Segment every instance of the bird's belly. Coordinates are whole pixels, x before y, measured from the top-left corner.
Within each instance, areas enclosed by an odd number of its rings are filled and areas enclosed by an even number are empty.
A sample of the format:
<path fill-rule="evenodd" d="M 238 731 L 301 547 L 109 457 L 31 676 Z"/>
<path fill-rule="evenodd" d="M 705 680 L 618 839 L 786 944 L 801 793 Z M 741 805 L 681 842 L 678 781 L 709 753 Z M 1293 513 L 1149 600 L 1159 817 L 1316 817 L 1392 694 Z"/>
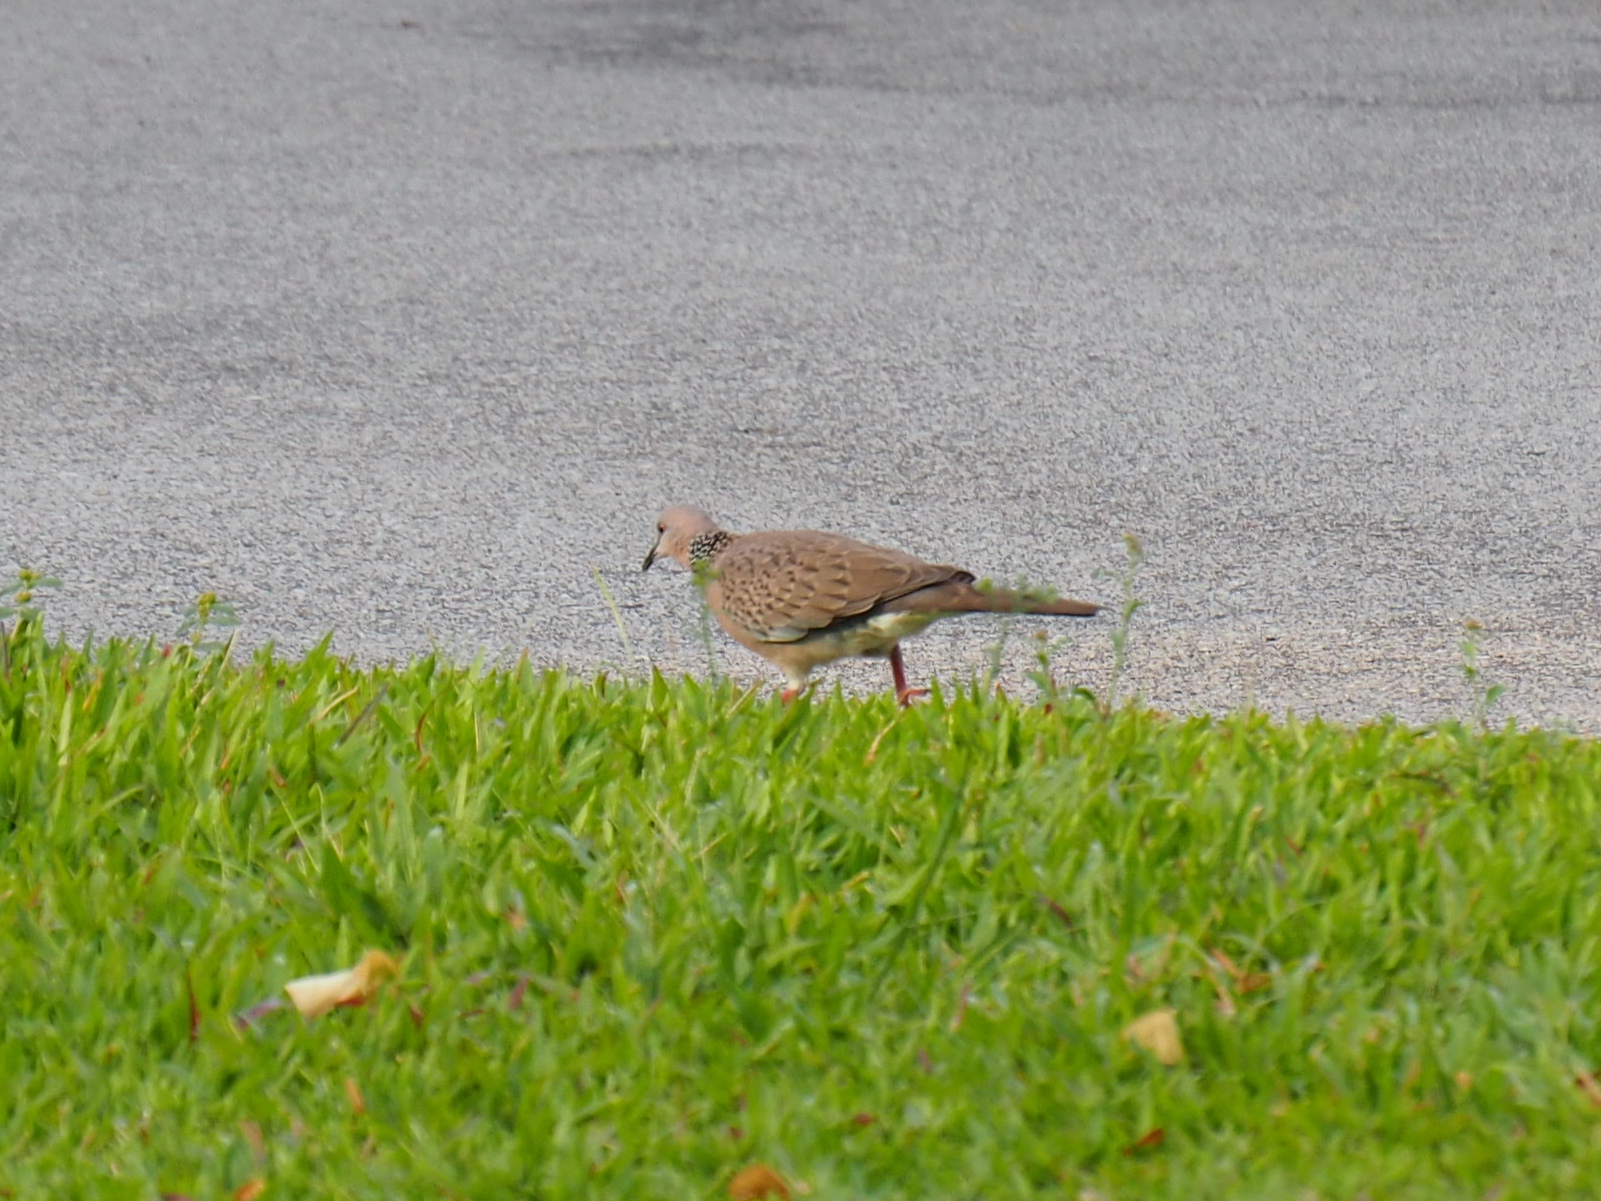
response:
<path fill-rule="evenodd" d="M 921 632 L 935 619 L 935 614 L 894 612 L 879 614 L 861 621 L 832 628 L 814 636 L 820 641 L 826 640 L 833 643 L 833 657 L 854 656 L 873 656 L 885 654 L 903 639 Z"/>

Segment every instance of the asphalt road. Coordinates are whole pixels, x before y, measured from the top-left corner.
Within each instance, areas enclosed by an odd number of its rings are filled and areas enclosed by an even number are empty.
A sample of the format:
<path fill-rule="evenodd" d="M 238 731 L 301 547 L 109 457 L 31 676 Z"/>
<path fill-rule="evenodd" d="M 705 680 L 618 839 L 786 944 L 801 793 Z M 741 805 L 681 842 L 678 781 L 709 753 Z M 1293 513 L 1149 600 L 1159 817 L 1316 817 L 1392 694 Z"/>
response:
<path fill-rule="evenodd" d="M 629 661 L 594 573 L 620 601 L 634 651 L 674 670 L 707 668 L 684 577 L 637 570 L 660 506 L 695 499 L 737 527 L 831 527 L 994 575 L 1115 599 L 1126 530 L 1145 540 L 1128 682 L 1156 703 L 1184 711 L 1254 703 L 1352 720 L 1388 710 L 1412 720 L 1466 713 L 1459 622 L 1483 622 L 1485 671 L 1508 688 L 1501 714 L 1601 728 L 1601 12 L 1593 2 L 1115 3 L 1008 0 L 566 0 L 10 0 L 0 27 L 0 565 L 26 563 L 65 578 L 47 611 L 59 631 L 172 635 L 187 599 L 213 588 L 238 604 L 245 642 L 300 650 L 331 630 L 336 648 L 368 661 L 442 649 L 595 668 Z M 913 676 L 981 672 L 1001 626 L 964 618 L 907 646 Z M 1058 675 L 1105 684 L 1111 622 L 1075 626 Z M 725 641 L 721 667 L 742 680 L 777 676 Z M 1000 649 L 1007 680 L 1030 666 L 1025 624 Z M 888 682 L 882 664 L 832 673 L 856 688 Z"/>

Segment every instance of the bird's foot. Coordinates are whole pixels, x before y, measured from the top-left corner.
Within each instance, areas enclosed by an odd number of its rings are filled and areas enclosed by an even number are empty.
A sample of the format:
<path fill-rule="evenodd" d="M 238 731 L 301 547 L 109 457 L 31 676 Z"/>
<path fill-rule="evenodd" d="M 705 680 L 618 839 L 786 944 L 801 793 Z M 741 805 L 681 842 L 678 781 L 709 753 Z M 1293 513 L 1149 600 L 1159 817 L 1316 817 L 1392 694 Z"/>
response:
<path fill-rule="evenodd" d="M 803 694 L 804 689 L 799 687 L 785 687 L 780 694 L 780 701 L 786 705 L 790 704 Z"/>
<path fill-rule="evenodd" d="M 899 705 L 903 708 L 909 707 L 912 700 L 929 695 L 928 689 L 908 687 L 900 646 L 897 644 L 890 648 L 887 656 L 892 672 L 895 691 Z"/>

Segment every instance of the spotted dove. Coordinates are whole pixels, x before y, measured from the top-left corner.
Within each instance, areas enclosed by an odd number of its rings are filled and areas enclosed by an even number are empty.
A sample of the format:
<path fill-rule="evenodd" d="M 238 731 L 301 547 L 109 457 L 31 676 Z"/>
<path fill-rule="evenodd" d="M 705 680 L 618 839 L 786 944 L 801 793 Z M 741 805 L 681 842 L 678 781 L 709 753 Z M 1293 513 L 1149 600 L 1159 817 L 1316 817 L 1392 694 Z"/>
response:
<path fill-rule="evenodd" d="M 1047 600 L 1008 590 L 975 587 L 973 574 L 954 566 L 931 564 L 903 552 L 867 544 L 833 533 L 799 530 L 735 534 L 721 528 L 709 514 L 694 506 L 673 506 L 660 516 L 656 541 L 644 560 L 644 571 L 663 555 L 700 575 L 711 612 L 730 637 L 777 666 L 787 678 L 786 701 L 800 694 L 812 669 L 845 656 L 888 657 L 898 698 L 903 705 L 922 691 L 908 688 L 899 643 L 939 618 L 972 611 L 1085 617 L 1094 615 L 1100 606 L 1079 600 Z"/>

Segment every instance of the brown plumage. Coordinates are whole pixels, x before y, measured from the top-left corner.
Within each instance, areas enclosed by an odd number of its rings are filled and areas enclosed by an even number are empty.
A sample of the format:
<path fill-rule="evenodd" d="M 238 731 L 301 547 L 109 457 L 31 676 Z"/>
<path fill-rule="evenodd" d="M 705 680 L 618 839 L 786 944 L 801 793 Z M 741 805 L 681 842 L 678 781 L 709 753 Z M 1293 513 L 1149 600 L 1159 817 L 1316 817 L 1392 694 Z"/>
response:
<path fill-rule="evenodd" d="M 888 657 L 901 703 L 916 694 L 906 684 L 899 642 L 941 617 L 974 611 L 1092 617 L 1100 606 L 1078 600 L 1046 600 L 1006 590 L 974 587 L 974 575 L 955 566 L 932 564 L 902 552 L 819 531 L 771 531 L 739 535 L 721 529 L 707 513 L 692 506 L 675 506 L 661 514 L 656 542 L 643 563 L 646 570 L 659 556 L 671 557 L 688 569 L 703 571 L 707 601 L 716 620 L 735 640 L 778 666 L 787 679 L 786 698 L 799 694 L 811 669 L 847 655 Z"/>

